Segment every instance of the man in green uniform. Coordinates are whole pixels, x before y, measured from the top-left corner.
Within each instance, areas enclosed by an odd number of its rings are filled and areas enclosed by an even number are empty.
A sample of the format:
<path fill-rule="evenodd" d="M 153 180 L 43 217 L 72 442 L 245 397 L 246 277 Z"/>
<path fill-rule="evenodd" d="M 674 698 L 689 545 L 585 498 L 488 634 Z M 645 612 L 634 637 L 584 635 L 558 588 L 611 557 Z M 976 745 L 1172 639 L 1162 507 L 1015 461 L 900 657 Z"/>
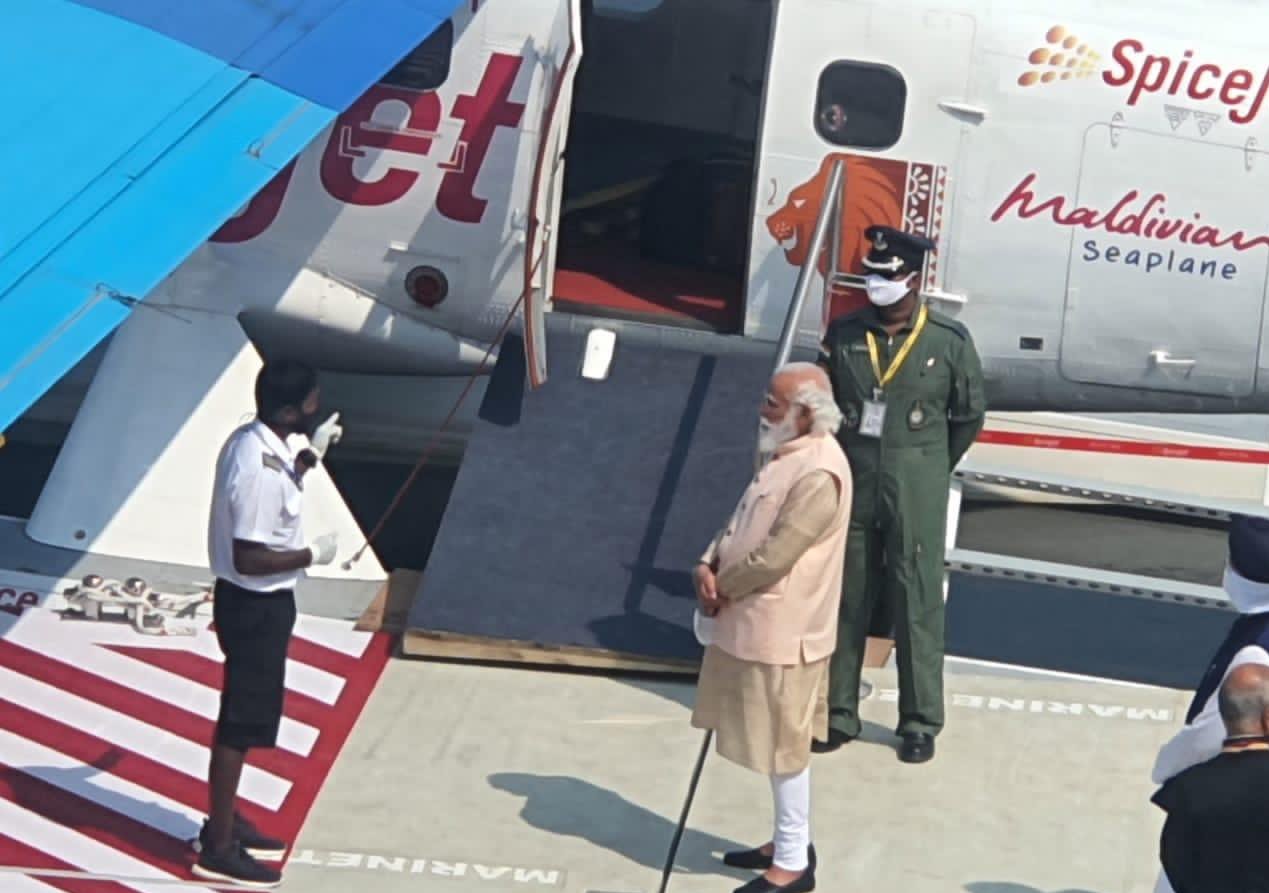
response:
<path fill-rule="evenodd" d="M 837 646 L 830 665 L 830 739 L 814 743 L 816 753 L 829 752 L 860 735 L 859 690 L 866 638 L 878 604 L 891 610 L 894 620 L 899 688 L 900 760 L 923 763 L 934 756 L 934 739 L 944 724 L 943 688 L 944 622 L 943 580 L 947 506 L 951 472 L 981 430 L 986 412 L 981 364 L 969 332 L 962 324 L 923 305 L 916 291 L 925 254 L 935 246 L 927 238 L 877 225 L 864 233 L 872 246 L 863 261 L 870 306 L 834 322 L 826 336 L 819 361 L 828 370 L 844 421 L 838 435 L 853 469 L 854 491 Z"/>

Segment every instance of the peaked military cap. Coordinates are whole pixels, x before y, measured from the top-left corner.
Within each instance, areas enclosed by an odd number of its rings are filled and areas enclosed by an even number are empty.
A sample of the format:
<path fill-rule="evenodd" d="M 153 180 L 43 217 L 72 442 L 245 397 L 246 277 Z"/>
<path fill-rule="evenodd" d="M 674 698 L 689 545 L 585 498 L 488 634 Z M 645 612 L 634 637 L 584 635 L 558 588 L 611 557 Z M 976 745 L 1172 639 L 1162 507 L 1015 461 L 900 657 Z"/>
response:
<path fill-rule="evenodd" d="M 1240 576 L 1257 583 L 1269 583 L 1269 519 L 1254 516 L 1236 515 L 1230 518 L 1228 545 L 1229 563 Z"/>
<path fill-rule="evenodd" d="M 893 227 L 873 225 L 865 229 L 865 237 L 871 244 L 870 249 L 861 262 L 866 269 L 888 276 L 903 272 L 920 271 L 925 253 L 936 248 L 934 242 L 924 236 L 899 230 Z"/>

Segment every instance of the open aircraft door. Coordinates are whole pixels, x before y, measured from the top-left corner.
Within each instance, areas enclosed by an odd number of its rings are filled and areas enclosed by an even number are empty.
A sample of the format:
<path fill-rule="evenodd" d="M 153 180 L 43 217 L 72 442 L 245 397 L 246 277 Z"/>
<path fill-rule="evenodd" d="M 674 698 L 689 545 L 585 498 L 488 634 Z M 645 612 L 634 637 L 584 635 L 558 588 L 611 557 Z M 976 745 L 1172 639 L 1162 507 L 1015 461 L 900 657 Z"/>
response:
<path fill-rule="evenodd" d="M 922 276 L 922 293 L 953 312 L 962 299 L 942 291 L 945 244 L 952 207 L 952 184 L 967 130 L 980 124 L 985 113 L 967 103 L 971 57 L 977 24 L 969 14 L 927 9 L 898 24 L 894 14 L 878 6 L 814 0 L 785 0 L 777 8 L 764 108 L 755 201 L 745 333 L 779 333 L 800 268 L 807 262 L 812 236 L 835 162 L 844 161 L 844 190 L 836 245 L 827 245 L 816 266 L 832 281 L 831 316 L 839 316 L 867 303 L 857 271 L 867 226 L 884 224 L 927 235 L 939 245 Z M 800 321 L 798 343 L 817 343 L 825 314 L 819 301 L 808 301 Z"/>
<path fill-rule="evenodd" d="M 540 135 L 527 219 L 526 251 L 524 261 L 523 322 L 528 381 L 531 388 L 537 388 L 545 382 L 548 372 L 544 321 L 553 280 L 557 246 L 556 234 L 563 186 L 564 156 L 575 75 L 582 50 L 580 0 L 559 0 L 557 13 L 545 45 L 538 53 L 542 70 L 542 88 L 536 92 L 540 99 Z"/>

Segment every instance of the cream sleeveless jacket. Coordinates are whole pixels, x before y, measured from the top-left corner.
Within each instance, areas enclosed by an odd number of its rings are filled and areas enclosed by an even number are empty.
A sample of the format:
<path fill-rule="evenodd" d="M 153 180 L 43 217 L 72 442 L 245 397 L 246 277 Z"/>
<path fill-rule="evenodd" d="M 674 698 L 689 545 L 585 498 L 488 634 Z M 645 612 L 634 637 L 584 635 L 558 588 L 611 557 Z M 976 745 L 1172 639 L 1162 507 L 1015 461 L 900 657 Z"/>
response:
<path fill-rule="evenodd" d="M 852 480 L 848 460 L 833 435 L 811 434 L 783 444 L 746 489 L 716 548 L 720 572 L 730 563 L 741 561 L 767 537 L 791 488 L 806 474 L 823 469 L 834 476 L 841 488 L 833 521 L 820 538 L 799 558 L 788 575 L 768 589 L 737 601 L 728 601 L 718 615 L 714 633 L 714 645 L 740 659 L 774 665 L 808 664 L 827 657 L 835 650 L 846 541 L 852 502 Z"/>

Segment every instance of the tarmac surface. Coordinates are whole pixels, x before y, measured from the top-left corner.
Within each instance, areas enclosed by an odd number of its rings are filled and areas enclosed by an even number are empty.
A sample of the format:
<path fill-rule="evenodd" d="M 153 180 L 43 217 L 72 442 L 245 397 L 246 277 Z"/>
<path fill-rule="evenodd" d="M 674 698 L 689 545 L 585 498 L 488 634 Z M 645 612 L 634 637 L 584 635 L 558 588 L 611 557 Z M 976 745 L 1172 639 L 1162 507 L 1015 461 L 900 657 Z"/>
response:
<path fill-rule="evenodd" d="M 506 669 L 399 661 L 391 663 L 315 805 L 287 866 L 282 890 L 310 893 L 559 889 L 581 893 L 640 893 L 656 889 L 702 738 L 690 725 L 691 685 Z M 864 704 L 865 736 L 834 754 L 814 757 L 812 832 L 819 856 L 818 889 L 974 893 L 1145 893 L 1153 888 L 1161 814 L 1149 804 L 1152 757 L 1173 729 L 1188 699 L 1183 693 L 1137 687 L 1062 681 L 948 676 L 948 723 L 933 763 L 911 767 L 896 760 L 894 681 L 890 671 L 877 671 L 873 696 Z M 753 875 L 719 863 L 721 851 L 764 843 L 771 836 L 771 799 L 767 780 L 708 754 L 669 890 L 687 893 L 733 890 Z"/>

